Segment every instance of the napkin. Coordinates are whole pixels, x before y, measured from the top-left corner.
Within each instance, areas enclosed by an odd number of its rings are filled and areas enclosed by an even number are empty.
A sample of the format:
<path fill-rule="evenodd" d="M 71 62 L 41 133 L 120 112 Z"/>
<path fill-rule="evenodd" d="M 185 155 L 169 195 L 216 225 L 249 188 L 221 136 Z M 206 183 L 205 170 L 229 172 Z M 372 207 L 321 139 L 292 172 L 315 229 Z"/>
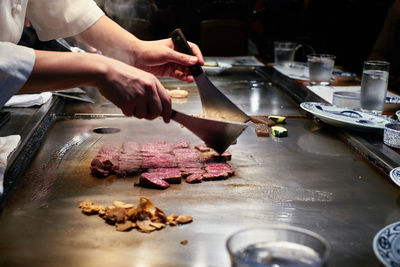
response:
<path fill-rule="evenodd" d="M 251 56 L 245 56 L 225 57 L 214 57 L 208 56 L 203 59 L 206 61 L 217 61 L 217 62 L 229 64 L 233 66 L 263 66 L 265 65 L 256 58 L 257 57 Z"/>
<path fill-rule="evenodd" d="M 309 80 L 308 66 L 303 63 L 299 62 L 296 62 L 289 66 L 277 65 L 272 66 L 276 69 L 276 70 L 287 76 L 292 79 L 303 80 Z"/>
<path fill-rule="evenodd" d="M 38 105 L 42 105 L 48 101 L 49 101 L 53 93 L 49 92 L 42 92 L 44 93 L 36 94 L 27 94 L 15 95 L 8 100 L 4 106 L 7 107 L 29 107 Z"/>
<path fill-rule="evenodd" d="M 5 171 L 6 168 L 9 155 L 14 151 L 19 144 L 21 139 L 20 135 L 12 135 L 4 137 L 0 137 L 0 196 L 3 192 L 3 183 Z"/>

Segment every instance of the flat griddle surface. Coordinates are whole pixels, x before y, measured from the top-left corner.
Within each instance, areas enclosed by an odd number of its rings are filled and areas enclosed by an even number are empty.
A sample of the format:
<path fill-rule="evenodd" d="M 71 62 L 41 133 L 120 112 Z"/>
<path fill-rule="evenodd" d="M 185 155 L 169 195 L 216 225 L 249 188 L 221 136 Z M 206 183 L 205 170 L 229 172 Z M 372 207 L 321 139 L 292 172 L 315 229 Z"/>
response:
<path fill-rule="evenodd" d="M 133 186 L 138 177 L 120 178 L 113 176 L 102 179 L 92 177 L 89 168 L 91 159 L 95 156 L 100 146 L 106 142 L 136 141 L 142 143 L 163 139 L 169 143 L 187 140 L 193 145 L 201 144 L 200 140 L 178 124 L 172 122 L 166 126 L 161 120 L 147 121 L 125 118 L 61 120 L 51 130 L 46 141 L 25 175 L 16 186 L 15 192 L 0 217 L 0 262 L 6 265 L 55 266 L 103 266 L 113 264 L 120 266 L 191 266 L 197 264 L 204 266 L 229 266 L 229 259 L 225 249 L 225 241 L 231 233 L 245 227 L 266 225 L 270 223 L 284 223 L 307 228 L 317 232 L 327 238 L 334 247 L 333 254 L 342 253 L 349 261 L 362 262 L 375 259 L 369 247 L 357 246 L 357 251 L 365 254 L 362 259 L 343 251 L 350 242 L 369 245 L 378 226 L 396 209 L 397 194 L 392 185 L 383 181 L 369 165 L 343 143 L 334 138 L 329 132 L 318 128 L 313 121 L 306 119 L 288 119 L 289 138 L 257 138 L 253 128 L 249 128 L 230 149 L 233 156 L 230 164 L 238 173 L 227 180 L 188 184 L 184 182 L 161 191 Z M 135 230 L 128 232 L 118 232 L 97 216 L 85 216 L 78 208 L 79 202 L 88 199 L 103 205 L 111 204 L 113 199 L 136 204 L 140 196 L 147 196 L 167 213 L 179 213 L 194 216 L 194 221 L 190 224 L 167 228 L 150 234 L 140 233 Z M 99 127 L 113 127 L 122 130 L 114 134 L 96 134 L 92 130 Z M 184 240 L 188 240 L 187 246 L 179 243 Z M 387 205 L 377 205 L 384 201 Z"/>
<path fill-rule="evenodd" d="M 57 121 L 47 134 L 46 138 L 23 176 L 18 179 L 0 216 L 0 266 L 229 266 L 229 258 L 225 248 L 225 241 L 234 231 L 253 226 L 265 226 L 269 224 L 287 224 L 312 230 L 326 238 L 332 246 L 329 266 L 379 266 L 372 249 L 372 239 L 380 229 L 400 218 L 398 206 L 399 192 L 396 186 L 344 142 L 340 141 L 332 128 L 301 117 L 287 119 L 288 138 L 256 137 L 253 127 L 249 127 L 229 150 L 232 154 L 231 166 L 236 170 L 236 175 L 226 180 L 204 182 L 200 184 L 186 184 L 172 185 L 166 190 L 156 190 L 133 186 L 139 177 L 120 178 L 113 176 L 102 179 L 91 177 L 89 166 L 101 145 L 107 142 L 121 143 L 125 141 L 147 142 L 161 140 L 173 143 L 183 140 L 190 141 L 192 145 L 202 144 L 200 140 L 179 124 L 172 122 L 166 125 L 159 119 L 150 122 L 131 118 L 105 118 L 78 116 L 71 118 L 66 116 Z M 147 234 L 133 230 L 129 232 L 118 232 L 97 216 L 85 216 L 78 207 L 79 202 L 88 199 L 103 205 L 110 205 L 114 199 L 130 203 L 137 203 L 140 196 L 148 197 L 168 214 L 174 213 L 187 214 L 195 218 L 190 224 L 167 228 Z M 251 71 L 245 73 L 241 70 L 213 78 L 216 85 L 246 112 L 252 115 L 272 114 L 285 115 L 300 115 L 305 113 L 275 85 Z M 119 113 L 118 109 L 97 95 L 91 95 L 97 105 L 67 102 L 64 113 Z M 196 88 L 191 85 L 163 81 L 167 88 L 173 89 L 178 86 L 189 91 L 189 100 L 174 101 L 174 108 L 189 114 L 200 113 L 201 108 Z M 100 127 L 119 128 L 120 132 L 113 134 L 97 134 L 92 130 Z M 188 239 L 187 246 L 179 243 Z"/>

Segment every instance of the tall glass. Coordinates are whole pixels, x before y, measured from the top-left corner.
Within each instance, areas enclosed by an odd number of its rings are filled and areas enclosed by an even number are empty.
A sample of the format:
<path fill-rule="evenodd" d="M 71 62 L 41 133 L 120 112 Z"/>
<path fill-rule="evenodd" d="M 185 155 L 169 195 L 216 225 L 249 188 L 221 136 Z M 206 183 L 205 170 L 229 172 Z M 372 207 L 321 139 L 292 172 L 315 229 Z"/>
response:
<path fill-rule="evenodd" d="M 320 267 L 325 265 L 329 256 L 330 251 L 330 247 L 328 243 L 325 239 L 313 232 L 301 228 L 284 225 L 271 225 L 267 227 L 257 228 L 251 228 L 240 231 L 232 235 L 227 241 L 226 245 L 231 259 L 231 263 L 233 267 L 251 267 L 255 266 L 260 267 L 265 266 L 272 267 L 276 266 L 285 267 Z"/>
<path fill-rule="evenodd" d="M 360 105 L 361 109 L 365 111 L 369 111 L 377 114 L 381 114 L 384 108 L 385 103 L 388 84 L 389 74 L 389 62 L 383 61 L 365 61 L 364 64 L 361 85 Z"/>

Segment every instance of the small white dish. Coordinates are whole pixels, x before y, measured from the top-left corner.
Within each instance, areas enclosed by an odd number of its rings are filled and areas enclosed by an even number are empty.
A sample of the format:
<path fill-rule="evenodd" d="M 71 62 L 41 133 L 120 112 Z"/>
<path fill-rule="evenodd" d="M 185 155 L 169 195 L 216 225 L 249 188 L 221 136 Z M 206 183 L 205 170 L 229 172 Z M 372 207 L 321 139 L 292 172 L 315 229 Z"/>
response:
<path fill-rule="evenodd" d="M 396 111 L 396 115 L 399 122 L 400 120 L 400 110 Z"/>
<path fill-rule="evenodd" d="M 337 91 L 333 92 L 333 97 L 332 104 L 339 107 L 344 107 L 354 109 L 360 109 L 360 92 L 358 91 Z"/>
<path fill-rule="evenodd" d="M 384 129 L 384 133 L 383 142 L 388 146 L 396 148 L 400 148 L 400 123 L 389 123 L 385 125 Z"/>
<path fill-rule="evenodd" d="M 232 65 L 227 63 L 221 62 L 216 62 L 216 66 L 205 66 L 203 67 L 206 73 L 210 75 L 217 75 L 228 69 L 232 67 Z"/>
<path fill-rule="evenodd" d="M 400 221 L 389 225 L 380 230 L 375 236 L 373 240 L 373 244 L 372 244 L 374 252 L 377 257 L 381 262 L 383 264 L 388 267 L 399 266 L 400 262 Z"/>
<path fill-rule="evenodd" d="M 400 186 L 400 167 L 395 167 L 397 168 L 392 169 L 390 173 L 390 176 L 392 180 L 396 185 Z"/>

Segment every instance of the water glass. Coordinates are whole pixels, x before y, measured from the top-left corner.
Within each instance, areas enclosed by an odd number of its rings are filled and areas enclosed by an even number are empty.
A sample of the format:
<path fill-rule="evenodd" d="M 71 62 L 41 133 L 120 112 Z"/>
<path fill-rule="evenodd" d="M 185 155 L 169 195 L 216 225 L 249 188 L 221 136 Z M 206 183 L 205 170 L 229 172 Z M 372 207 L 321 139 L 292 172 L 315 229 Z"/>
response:
<path fill-rule="evenodd" d="M 293 64 L 296 51 L 302 46 L 294 42 L 282 41 L 275 41 L 274 44 L 274 61 L 276 65 L 282 66 L 289 67 Z"/>
<path fill-rule="evenodd" d="M 383 61 L 365 61 L 364 64 L 362 76 L 361 87 L 360 105 L 361 109 L 365 111 L 369 111 L 377 114 L 381 114 L 384 108 L 386 97 L 388 83 L 389 73 L 389 62 Z"/>
<path fill-rule="evenodd" d="M 267 227 L 246 229 L 238 232 L 229 237 L 226 244 L 230 256 L 232 267 L 251 267 L 255 266 L 260 267 L 264 266 L 275 267 L 273 266 L 288 267 L 292 266 L 301 267 L 320 267 L 325 265 L 329 256 L 330 251 L 330 247 L 327 241 L 317 234 L 308 230 L 296 227 L 284 225 L 271 225 Z"/>
<path fill-rule="evenodd" d="M 331 79 L 335 61 L 336 56 L 328 54 L 311 54 L 307 56 L 309 71 L 309 80 L 312 85 L 329 85 Z"/>

